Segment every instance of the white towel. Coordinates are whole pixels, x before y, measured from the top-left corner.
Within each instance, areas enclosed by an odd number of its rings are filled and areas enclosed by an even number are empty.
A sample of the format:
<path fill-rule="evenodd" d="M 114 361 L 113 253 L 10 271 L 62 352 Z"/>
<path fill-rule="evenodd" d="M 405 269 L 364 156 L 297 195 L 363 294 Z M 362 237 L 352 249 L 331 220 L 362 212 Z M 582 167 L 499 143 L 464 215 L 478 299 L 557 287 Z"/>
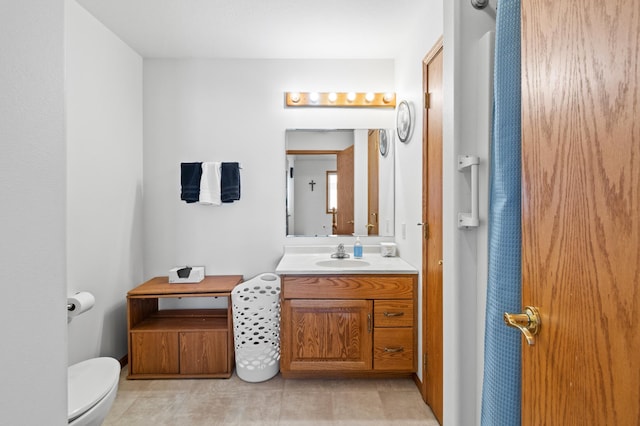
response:
<path fill-rule="evenodd" d="M 221 205 L 220 179 L 221 177 L 221 162 L 202 162 L 202 174 L 201 176 L 199 202 L 202 204 L 213 205 Z"/>

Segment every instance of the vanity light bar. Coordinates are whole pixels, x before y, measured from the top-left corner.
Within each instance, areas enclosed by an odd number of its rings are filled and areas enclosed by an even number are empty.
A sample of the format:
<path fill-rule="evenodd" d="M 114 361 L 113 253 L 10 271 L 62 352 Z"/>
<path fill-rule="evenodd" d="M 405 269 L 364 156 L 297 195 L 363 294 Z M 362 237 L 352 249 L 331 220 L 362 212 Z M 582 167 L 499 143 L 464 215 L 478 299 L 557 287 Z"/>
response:
<path fill-rule="evenodd" d="M 388 107 L 394 108 L 396 105 L 396 95 L 392 92 L 295 92 L 285 92 L 285 98 L 286 106 L 291 107 L 303 106 L 308 107 Z"/>

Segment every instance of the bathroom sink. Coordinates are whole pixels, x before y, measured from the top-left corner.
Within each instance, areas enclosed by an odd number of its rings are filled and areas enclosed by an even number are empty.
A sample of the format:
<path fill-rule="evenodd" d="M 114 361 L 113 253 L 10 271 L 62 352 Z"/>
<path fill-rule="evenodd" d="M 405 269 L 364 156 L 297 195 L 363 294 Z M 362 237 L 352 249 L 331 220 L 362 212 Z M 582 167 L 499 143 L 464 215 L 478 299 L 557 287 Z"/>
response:
<path fill-rule="evenodd" d="M 399 257 L 385 257 L 374 254 L 377 250 L 370 246 L 363 258 L 354 258 L 351 253 L 349 258 L 341 259 L 331 257 L 336 251 L 333 247 L 325 245 L 321 246 L 309 246 L 297 245 L 295 246 L 285 246 L 285 253 L 276 267 L 277 274 L 282 276 L 287 275 L 326 275 L 349 274 L 415 274 L 418 270 Z"/>
<path fill-rule="evenodd" d="M 317 266 L 337 268 L 345 268 L 362 267 L 369 266 L 370 263 L 362 260 L 352 259 L 334 259 L 330 260 L 316 261 Z"/>

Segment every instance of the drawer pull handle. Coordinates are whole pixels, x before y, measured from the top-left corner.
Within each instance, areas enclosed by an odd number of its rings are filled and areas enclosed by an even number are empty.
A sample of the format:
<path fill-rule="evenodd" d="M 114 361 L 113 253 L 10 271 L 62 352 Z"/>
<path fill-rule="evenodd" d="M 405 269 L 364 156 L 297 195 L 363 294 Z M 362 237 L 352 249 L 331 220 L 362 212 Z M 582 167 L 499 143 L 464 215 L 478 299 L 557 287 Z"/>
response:
<path fill-rule="evenodd" d="M 403 316 L 404 314 L 404 312 L 386 312 L 386 311 L 382 314 L 386 317 L 396 317 Z"/>
<path fill-rule="evenodd" d="M 368 333 L 371 333 L 372 331 L 372 322 L 371 313 L 368 313 L 367 316 L 367 329 Z"/>
<path fill-rule="evenodd" d="M 390 347 L 385 347 L 384 350 L 384 352 L 391 353 L 395 353 L 402 352 L 404 351 L 404 347 L 396 347 L 388 348 Z"/>

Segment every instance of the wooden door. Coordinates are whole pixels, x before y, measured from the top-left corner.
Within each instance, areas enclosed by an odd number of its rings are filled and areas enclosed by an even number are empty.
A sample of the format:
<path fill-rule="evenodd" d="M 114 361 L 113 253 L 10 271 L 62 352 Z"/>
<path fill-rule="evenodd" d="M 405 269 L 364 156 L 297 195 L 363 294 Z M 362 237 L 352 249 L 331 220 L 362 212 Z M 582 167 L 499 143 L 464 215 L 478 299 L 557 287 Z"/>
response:
<path fill-rule="evenodd" d="M 354 147 L 352 144 L 350 147 L 337 153 L 338 205 L 336 217 L 337 227 L 336 235 L 352 235 L 354 232 Z"/>
<path fill-rule="evenodd" d="M 283 301 L 283 318 L 282 367 L 284 371 L 347 371 L 370 370 L 372 366 L 372 325 L 371 320 L 372 302 L 368 300 L 319 300 L 294 299 Z"/>
<path fill-rule="evenodd" d="M 640 329 L 637 318 L 640 308 L 640 39 L 640 2 L 633 0 L 538 1 L 524 0 L 522 4 L 522 183 L 523 305 L 538 306 L 541 316 L 541 329 L 533 346 L 522 345 L 522 425 L 640 425 Z"/>
<path fill-rule="evenodd" d="M 443 48 L 441 38 L 423 61 L 423 83 L 425 94 L 423 152 L 423 225 L 424 229 L 423 250 L 423 305 L 425 318 L 423 322 L 423 343 L 425 347 L 423 353 L 423 397 L 442 425 L 443 419 L 443 356 L 442 267 L 442 173 L 442 106 Z"/>
<path fill-rule="evenodd" d="M 379 235 L 378 217 L 379 209 L 379 136 L 380 130 L 377 129 L 368 131 L 368 136 L 368 217 L 367 227 L 368 235 Z"/>

